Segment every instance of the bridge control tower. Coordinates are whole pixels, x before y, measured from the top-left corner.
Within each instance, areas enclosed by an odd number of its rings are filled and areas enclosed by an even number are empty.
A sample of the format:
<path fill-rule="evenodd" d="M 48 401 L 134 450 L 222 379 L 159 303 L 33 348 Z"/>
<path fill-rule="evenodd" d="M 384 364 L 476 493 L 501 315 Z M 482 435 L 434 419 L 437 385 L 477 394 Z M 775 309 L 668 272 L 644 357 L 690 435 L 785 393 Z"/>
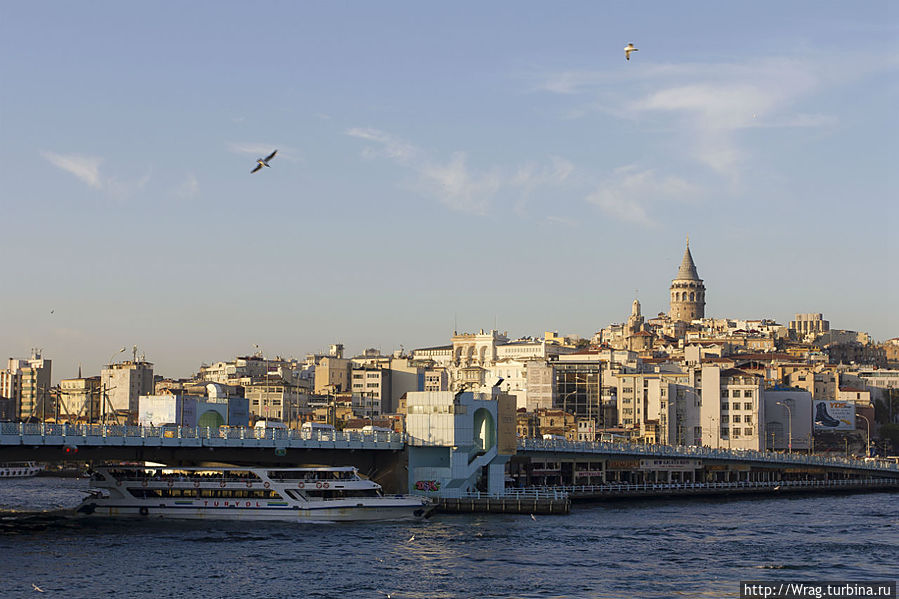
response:
<path fill-rule="evenodd" d="M 407 394 L 407 428 L 409 451 L 409 490 L 437 497 L 461 497 L 476 490 L 502 494 L 505 484 L 505 465 L 516 451 L 516 398 L 503 392 L 497 387 L 484 387 L 479 391 L 465 391 L 411 392 Z"/>

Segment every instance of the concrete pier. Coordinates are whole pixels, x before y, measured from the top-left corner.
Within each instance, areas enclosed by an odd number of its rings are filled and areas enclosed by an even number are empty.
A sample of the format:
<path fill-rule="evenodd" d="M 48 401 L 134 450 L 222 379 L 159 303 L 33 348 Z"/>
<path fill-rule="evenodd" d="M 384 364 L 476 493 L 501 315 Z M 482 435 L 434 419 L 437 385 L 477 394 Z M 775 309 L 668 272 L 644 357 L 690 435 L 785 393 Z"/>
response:
<path fill-rule="evenodd" d="M 563 514 L 568 514 L 570 510 L 571 500 L 567 493 L 555 490 L 514 492 L 503 495 L 493 495 L 474 493 L 454 498 L 438 498 L 438 511 L 445 513 L 494 513 L 558 515 Z"/>

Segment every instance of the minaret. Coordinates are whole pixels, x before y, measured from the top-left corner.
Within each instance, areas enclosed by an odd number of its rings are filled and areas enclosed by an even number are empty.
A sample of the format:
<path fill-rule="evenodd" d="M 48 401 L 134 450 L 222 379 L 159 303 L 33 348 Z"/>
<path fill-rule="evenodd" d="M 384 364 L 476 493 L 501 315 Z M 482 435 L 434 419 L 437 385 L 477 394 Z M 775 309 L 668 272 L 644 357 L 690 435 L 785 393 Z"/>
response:
<path fill-rule="evenodd" d="M 697 272 L 689 247 L 689 238 L 687 238 L 687 244 L 683 259 L 677 274 L 670 287 L 670 305 L 669 316 L 672 320 L 689 322 L 696 319 L 704 318 L 705 312 L 705 287 Z"/>

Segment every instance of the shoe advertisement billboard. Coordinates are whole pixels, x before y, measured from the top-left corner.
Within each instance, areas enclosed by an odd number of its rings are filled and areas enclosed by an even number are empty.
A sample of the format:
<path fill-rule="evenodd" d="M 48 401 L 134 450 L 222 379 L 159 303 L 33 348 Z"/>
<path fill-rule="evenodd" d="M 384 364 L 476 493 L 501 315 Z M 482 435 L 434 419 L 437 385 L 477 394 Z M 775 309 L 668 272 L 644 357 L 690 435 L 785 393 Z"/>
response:
<path fill-rule="evenodd" d="M 827 400 L 815 400 L 813 403 L 813 414 L 814 426 L 816 431 L 826 430 L 837 431 L 846 431 L 855 430 L 856 426 L 855 409 L 855 404 L 851 402 Z"/>

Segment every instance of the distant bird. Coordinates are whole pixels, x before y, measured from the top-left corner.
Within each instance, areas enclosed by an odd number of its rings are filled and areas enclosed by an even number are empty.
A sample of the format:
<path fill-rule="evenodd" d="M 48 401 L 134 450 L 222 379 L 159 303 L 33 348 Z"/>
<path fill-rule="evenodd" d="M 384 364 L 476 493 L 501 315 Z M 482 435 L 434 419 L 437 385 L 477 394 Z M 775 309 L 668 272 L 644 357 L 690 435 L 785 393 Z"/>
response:
<path fill-rule="evenodd" d="M 257 159 L 257 165 L 251 172 L 251 174 L 261 170 L 263 166 L 270 167 L 268 163 L 270 160 L 274 158 L 278 151 L 277 149 L 271 153 L 271 154 L 264 158 Z"/>
<path fill-rule="evenodd" d="M 776 485 L 778 486 L 775 486 L 773 490 L 777 491 L 780 490 L 781 486 L 780 485 Z"/>
<path fill-rule="evenodd" d="M 408 540 L 407 542 L 411 542 L 415 540 L 415 535 L 413 534 Z"/>
<path fill-rule="evenodd" d="M 530 514 L 531 519 L 535 521 L 536 521 L 536 519 L 534 515 L 532 514 Z"/>
<path fill-rule="evenodd" d="M 50 311 L 50 314 L 53 314 L 54 312 L 54 311 L 52 308 Z"/>
<path fill-rule="evenodd" d="M 46 592 L 35 584 L 33 583 L 32 582 L 33 589 L 37 592 L 42 592 L 40 593 Z"/>
<path fill-rule="evenodd" d="M 633 43 L 629 43 L 624 49 L 626 57 L 626 60 L 629 60 L 631 52 L 638 51 L 638 49 L 634 47 Z"/>

